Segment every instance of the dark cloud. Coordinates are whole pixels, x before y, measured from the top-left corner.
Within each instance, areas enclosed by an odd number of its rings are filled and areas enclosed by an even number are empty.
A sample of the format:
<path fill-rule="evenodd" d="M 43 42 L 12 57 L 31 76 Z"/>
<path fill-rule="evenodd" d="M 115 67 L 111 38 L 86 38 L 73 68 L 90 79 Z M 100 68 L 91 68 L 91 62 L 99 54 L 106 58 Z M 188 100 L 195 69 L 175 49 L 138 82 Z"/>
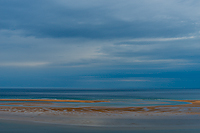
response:
<path fill-rule="evenodd" d="M 200 87 L 198 83 L 200 78 L 196 75 L 200 70 L 199 64 L 200 21 L 199 12 L 200 0 L 192 0 L 188 1 L 184 0 L 158 0 L 142 0 L 138 1 L 134 0 L 71 0 L 0 0 L 0 81 L 2 86 L 9 86 L 11 82 L 13 86 L 47 86 L 95 88 L 146 87 L 187 87 L 190 85 L 194 87 Z"/>
<path fill-rule="evenodd" d="M 25 36 L 33 36 L 42 38 L 45 37 L 52 38 L 50 37 L 56 38 L 61 37 L 66 38 L 75 37 L 73 38 L 79 37 L 97 39 L 129 38 L 154 37 L 169 37 L 184 36 L 193 33 L 198 32 L 197 25 L 193 19 L 180 18 L 180 16 L 176 18 L 174 17 L 171 18 L 159 17 L 158 12 L 154 15 L 150 14 L 153 18 L 149 18 L 148 13 L 145 14 L 144 12 L 148 12 L 149 6 L 146 10 L 147 4 L 143 3 L 144 8 L 141 6 L 142 11 L 137 8 L 129 11 L 125 7 L 117 8 L 113 5 L 116 2 L 107 3 L 97 6 L 93 7 L 92 5 L 88 7 L 81 6 L 77 8 L 70 7 L 70 2 L 68 6 L 68 1 L 65 2 L 66 6 L 62 6 L 54 1 L 38 0 L 30 1 L 20 0 L 18 1 L 10 0 L 7 1 L 0 1 L 0 18 L 1 16 L 0 27 L 1 29 L 22 30 Z M 122 10 L 122 12 L 129 12 L 127 16 L 130 20 L 123 19 L 123 16 L 119 17 L 115 17 L 118 10 Z M 165 12 L 160 16 L 169 16 L 171 12 Z M 141 3 L 135 2 L 130 2 L 134 7 L 134 3 L 135 4 L 141 5 Z M 146 19 L 141 19 L 138 15 L 139 13 Z M 80 3 L 71 2 L 71 5 L 79 4 Z M 106 5 L 111 6 L 109 9 Z M 138 14 L 134 13 L 138 11 Z M 110 9 L 115 8 L 112 10 Z M 119 1 L 121 3 L 123 2 Z"/>

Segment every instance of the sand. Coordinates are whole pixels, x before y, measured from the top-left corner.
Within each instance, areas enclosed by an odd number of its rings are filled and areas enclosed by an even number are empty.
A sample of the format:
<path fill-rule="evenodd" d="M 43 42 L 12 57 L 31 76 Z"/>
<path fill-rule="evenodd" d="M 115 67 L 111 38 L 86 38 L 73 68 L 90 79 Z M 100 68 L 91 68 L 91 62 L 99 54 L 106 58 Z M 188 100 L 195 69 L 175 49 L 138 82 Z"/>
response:
<path fill-rule="evenodd" d="M 121 113 L 128 112 L 147 113 L 164 113 L 162 112 L 171 113 L 182 113 L 199 114 L 200 112 L 199 108 L 200 106 L 200 100 L 175 100 L 173 101 L 185 102 L 188 104 L 176 105 L 167 105 L 151 106 L 131 107 L 118 107 L 102 106 L 98 106 L 92 107 L 94 106 L 86 107 L 59 107 L 60 105 L 59 103 L 51 103 L 54 102 L 75 102 L 86 103 L 105 102 L 110 102 L 108 101 L 97 101 L 87 100 L 89 101 L 83 100 L 55 100 L 35 99 L 0 99 L 0 101 L 14 101 L 14 103 L 1 103 L 0 105 L 4 105 L 5 106 L 0 106 L 0 110 L 2 111 L 19 112 L 25 112 L 23 111 L 34 112 L 38 111 L 41 112 L 48 112 L 53 111 L 62 112 L 68 110 L 66 111 L 86 112 L 105 112 L 103 113 L 110 112 Z M 12 105 L 21 105 L 21 107 L 15 106 Z M 29 101 L 28 103 L 22 101 Z M 53 104 L 54 107 L 51 107 L 52 105 Z M 56 107 L 57 104 L 58 107 Z M 21 103 L 16 103 L 19 102 Z M 29 106 L 31 107 L 26 107 Z"/>
<path fill-rule="evenodd" d="M 56 105 L 60 105 L 60 103 L 53 103 L 59 100 L 51 100 L 53 101 L 40 99 L 36 101 L 23 102 L 28 99 L 17 99 L 17 101 L 14 99 L 9 99 L 9 103 L 1 103 L 0 110 L 0 119 L 11 119 L 23 121 L 47 122 L 50 123 L 65 124 L 69 125 L 71 124 L 75 125 L 100 126 L 106 126 L 139 127 L 148 127 L 149 125 L 154 126 L 154 124 L 161 124 L 160 127 L 164 126 L 169 125 L 174 128 L 174 125 L 178 124 L 183 125 L 190 125 L 191 128 L 194 128 L 191 126 L 199 127 L 200 125 L 192 122 L 197 121 L 200 123 L 200 100 L 174 100 L 180 102 L 186 102 L 186 104 L 178 105 L 166 105 L 152 106 L 130 107 L 109 107 L 104 106 L 86 107 L 56 107 Z M 77 102 L 95 102 L 93 101 L 88 101 L 74 100 Z M 16 105 L 23 105 L 21 106 L 14 106 Z M 186 119 L 187 121 L 182 122 Z M 0 100 L 3 101 L 3 99 Z"/>

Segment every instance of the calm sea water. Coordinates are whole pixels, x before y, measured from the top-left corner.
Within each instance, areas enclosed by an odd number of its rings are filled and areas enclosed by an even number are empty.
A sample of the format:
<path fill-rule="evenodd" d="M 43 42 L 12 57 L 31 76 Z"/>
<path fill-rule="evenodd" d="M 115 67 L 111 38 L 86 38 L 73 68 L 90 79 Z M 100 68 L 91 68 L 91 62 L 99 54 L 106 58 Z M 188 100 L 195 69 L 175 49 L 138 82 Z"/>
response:
<path fill-rule="evenodd" d="M 106 89 L 102 90 L 98 89 L 94 90 L 84 89 L 70 89 L 50 88 L 0 88 L 0 97 L 5 99 L 9 98 L 13 98 L 38 99 L 42 99 L 40 98 L 47 99 L 69 99 L 88 100 L 92 100 L 113 99 L 146 99 L 150 100 L 159 99 L 200 99 L 200 89 L 115 89 Z"/>
<path fill-rule="evenodd" d="M 3 99 L 64 99 L 85 100 L 108 100 L 112 102 L 106 103 L 68 103 L 68 106 L 123 106 L 144 106 L 149 105 L 172 104 L 181 104 L 178 102 L 174 102 L 169 100 L 199 100 L 200 98 L 200 89 L 101 89 L 103 90 L 97 89 L 80 89 L 48 88 L 1 88 L 0 91 L 0 98 Z"/>

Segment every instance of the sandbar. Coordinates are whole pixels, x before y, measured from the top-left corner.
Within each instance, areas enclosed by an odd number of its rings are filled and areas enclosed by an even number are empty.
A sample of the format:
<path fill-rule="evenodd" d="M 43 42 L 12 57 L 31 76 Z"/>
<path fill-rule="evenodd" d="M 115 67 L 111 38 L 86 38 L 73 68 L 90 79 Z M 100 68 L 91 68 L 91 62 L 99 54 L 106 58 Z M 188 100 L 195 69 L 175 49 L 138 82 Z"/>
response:
<path fill-rule="evenodd" d="M 28 100 L 30 102 L 25 102 L 27 100 L 21 99 L 1 99 L 0 101 L 9 101 L 8 103 L 4 102 L 0 103 L 0 119 L 18 120 L 23 121 L 23 120 L 30 121 L 64 124 L 70 125 L 71 124 L 77 125 L 102 126 L 119 126 L 142 127 L 140 126 L 148 127 L 149 125 L 153 126 L 157 124 L 164 124 L 159 127 L 165 126 L 164 127 L 168 128 L 168 126 L 171 122 L 171 127 L 177 124 L 184 125 L 185 128 L 189 123 L 192 129 L 195 121 L 200 123 L 200 100 L 172 100 L 180 102 L 180 105 L 168 105 L 148 106 L 122 107 L 100 106 L 90 106 L 84 107 L 86 106 L 76 107 L 59 107 L 61 103 L 53 103 L 59 100 L 48 100 L 42 99 L 32 100 Z M 84 100 L 73 100 L 79 102 L 89 102 Z M 70 100 L 61 100 L 64 102 L 73 102 Z M 195 127 L 199 127 L 198 123 Z M 91 104 L 95 101 L 90 101 Z M 17 105 L 23 105 L 21 106 L 15 106 Z M 36 106 L 40 104 L 42 106 Z M 153 122 L 157 122 L 153 124 Z M 188 121 L 182 121 L 187 120 Z"/>
<path fill-rule="evenodd" d="M 112 112 L 119 113 L 128 112 L 147 113 L 185 113 L 196 114 L 200 114 L 200 100 L 172 100 L 174 101 L 183 102 L 186 104 L 174 105 L 166 105 L 150 106 L 122 107 L 102 106 L 91 106 L 71 107 L 66 106 L 58 107 L 61 105 L 58 103 L 50 103 L 53 102 L 74 102 L 87 103 L 104 102 L 108 102 L 110 101 L 105 101 L 79 100 L 58 100 L 38 99 L 0 99 L 0 101 L 7 101 L 11 102 L 14 101 L 14 103 L 0 103 L 0 111 L 21 112 L 27 111 L 30 112 L 40 111 L 41 112 L 49 112 L 53 111 L 62 112 L 67 110 L 69 113 L 69 111 L 82 112 Z M 29 101 L 28 103 L 24 103 L 24 101 Z M 13 106 L 15 105 L 21 105 L 19 106 Z M 22 102 L 23 103 L 18 103 L 18 102 Z M 53 106 L 50 105 L 53 104 Z"/>

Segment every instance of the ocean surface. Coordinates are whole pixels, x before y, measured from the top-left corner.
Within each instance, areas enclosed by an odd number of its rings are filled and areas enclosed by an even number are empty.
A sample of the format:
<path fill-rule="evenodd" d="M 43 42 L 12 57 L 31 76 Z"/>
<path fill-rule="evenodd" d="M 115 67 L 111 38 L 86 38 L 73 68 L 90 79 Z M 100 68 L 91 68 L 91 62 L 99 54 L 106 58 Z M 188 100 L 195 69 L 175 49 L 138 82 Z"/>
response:
<path fill-rule="evenodd" d="M 172 104 L 170 105 L 185 104 L 180 102 L 172 101 L 170 100 L 200 100 L 200 89 L 74 89 L 54 88 L 0 88 L 0 99 L 50 99 L 83 100 L 107 100 L 111 102 L 105 103 L 69 103 L 68 104 L 63 106 L 71 106 L 75 107 L 86 106 L 111 106 L 120 107 L 141 106 L 148 106 L 163 105 L 167 105 Z"/>

